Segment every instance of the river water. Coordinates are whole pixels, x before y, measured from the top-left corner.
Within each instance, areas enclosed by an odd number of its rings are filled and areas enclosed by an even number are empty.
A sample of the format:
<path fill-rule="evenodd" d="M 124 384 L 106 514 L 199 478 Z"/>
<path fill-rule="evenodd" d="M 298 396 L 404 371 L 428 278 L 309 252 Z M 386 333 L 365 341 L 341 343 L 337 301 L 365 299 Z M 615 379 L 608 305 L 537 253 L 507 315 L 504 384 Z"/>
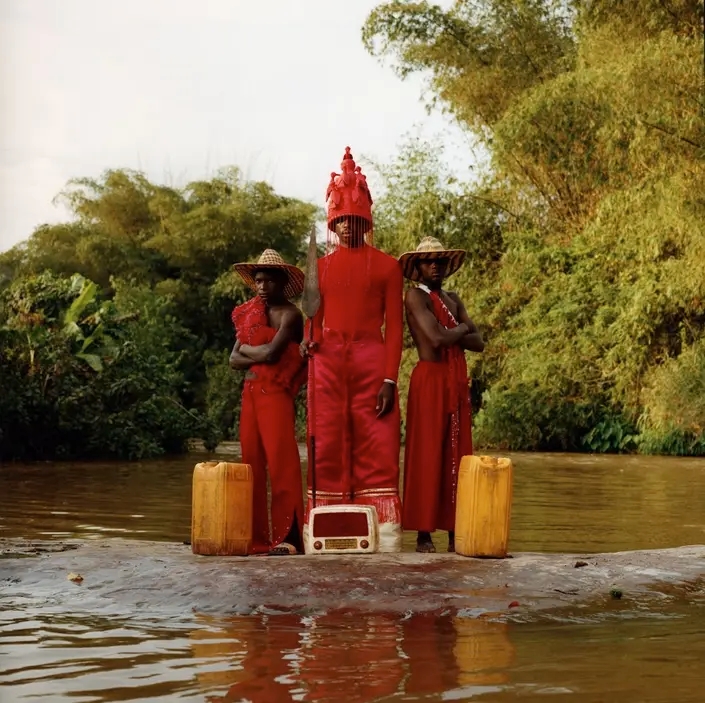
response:
<path fill-rule="evenodd" d="M 705 587 L 696 584 L 660 604 L 627 600 L 529 616 L 522 621 L 494 622 L 458 617 L 329 614 L 314 617 L 264 612 L 248 617 L 217 617 L 198 613 L 198 604 L 175 620 L 140 611 L 128 620 L 107 615 L 76 615 L 45 603 L 36 608 L 2 599 L 2 563 L 0 559 L 0 703 L 35 700 L 88 702 L 139 701 L 319 702 L 466 701 L 548 701 L 676 703 L 705 700 Z M 511 551 L 588 553 L 705 544 L 705 460 L 639 457 L 516 454 Z M 182 541 L 189 539 L 191 474 L 198 455 L 143 463 L 1 465 L 0 470 L 0 536 L 50 540 L 72 538 Z M 404 548 L 413 549 L 414 535 L 409 534 Z"/>

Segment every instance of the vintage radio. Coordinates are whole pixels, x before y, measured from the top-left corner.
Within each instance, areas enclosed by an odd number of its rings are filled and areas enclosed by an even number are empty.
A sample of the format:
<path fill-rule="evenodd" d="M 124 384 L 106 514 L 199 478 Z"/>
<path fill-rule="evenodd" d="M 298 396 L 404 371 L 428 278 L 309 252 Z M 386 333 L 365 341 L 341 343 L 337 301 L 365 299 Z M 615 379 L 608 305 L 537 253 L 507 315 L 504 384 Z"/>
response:
<path fill-rule="evenodd" d="M 304 528 L 304 545 L 306 554 L 354 554 L 377 553 L 379 545 L 379 531 L 377 511 L 374 506 L 364 505 L 337 505 L 313 508 L 310 512 L 308 523 Z"/>

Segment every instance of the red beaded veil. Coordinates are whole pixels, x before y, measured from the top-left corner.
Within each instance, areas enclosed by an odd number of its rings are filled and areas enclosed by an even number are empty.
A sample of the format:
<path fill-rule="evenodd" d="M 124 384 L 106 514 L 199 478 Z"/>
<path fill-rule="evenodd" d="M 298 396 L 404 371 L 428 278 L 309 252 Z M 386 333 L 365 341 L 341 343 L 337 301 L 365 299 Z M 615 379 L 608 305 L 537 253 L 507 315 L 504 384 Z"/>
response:
<path fill-rule="evenodd" d="M 356 165 L 350 147 L 346 147 L 341 164 L 341 174 L 332 172 L 326 194 L 328 242 L 329 250 L 342 244 L 341 238 L 336 232 L 336 227 L 346 220 L 348 227 L 348 244 L 353 247 L 363 242 L 373 246 L 373 222 L 371 209 L 373 202 L 365 175 L 363 175 L 361 167 Z"/>

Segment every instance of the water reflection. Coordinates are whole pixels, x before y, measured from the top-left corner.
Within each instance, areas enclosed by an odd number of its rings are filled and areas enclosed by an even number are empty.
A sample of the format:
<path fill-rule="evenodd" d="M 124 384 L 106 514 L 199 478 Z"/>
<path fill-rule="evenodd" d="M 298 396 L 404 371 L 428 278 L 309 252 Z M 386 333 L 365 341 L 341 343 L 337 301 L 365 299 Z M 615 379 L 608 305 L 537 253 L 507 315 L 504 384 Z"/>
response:
<path fill-rule="evenodd" d="M 340 700 L 341 691 L 345 691 L 345 700 L 354 703 L 373 700 L 381 700 L 401 690 L 406 667 L 400 653 L 403 641 L 401 624 L 398 617 L 383 614 L 371 615 L 354 614 L 345 616 L 328 615 L 307 620 L 302 646 L 301 679 L 306 695 L 303 700 L 321 702 Z"/>
<path fill-rule="evenodd" d="M 273 703 L 296 701 L 312 703 L 373 703 L 490 700 L 496 703 L 568 694 L 579 703 L 617 703 L 646 700 L 656 703 L 700 701 L 705 644 L 705 603 L 702 587 L 669 604 L 667 612 L 656 614 L 620 609 L 610 614 L 595 612 L 581 621 L 538 621 L 524 625 L 457 617 L 370 615 L 337 613 L 308 617 L 286 614 L 220 618 L 186 613 L 177 621 L 150 622 L 137 615 L 129 619 L 49 613 L 41 615 L 0 609 L 0 700 L 14 701 L 75 699 L 83 702 L 152 701 L 187 701 Z"/>
<path fill-rule="evenodd" d="M 96 616 L 75 616 L 68 614 L 33 615 L 0 608 L 0 688 L 2 701 L 34 700 L 51 701 L 75 696 L 84 701 L 123 701 L 176 696 L 189 688 L 192 675 L 189 653 L 181 644 L 188 632 L 182 624 L 170 628 L 166 623 L 150 624 Z"/>
<path fill-rule="evenodd" d="M 207 616 L 199 616 L 199 623 L 208 628 L 195 630 L 190 638 L 192 652 L 199 665 L 198 681 L 207 701 L 237 702 L 245 700 L 257 703 L 300 700 L 313 703 L 386 701 L 398 697 L 409 701 L 436 700 L 446 692 L 459 692 L 507 683 L 514 656 L 508 625 L 468 619 L 419 615 L 402 619 L 394 615 L 333 614 L 311 617 L 285 615 L 233 618 L 219 622 Z"/>
<path fill-rule="evenodd" d="M 331 614 L 305 618 L 283 614 L 222 619 L 185 613 L 175 621 L 163 618 L 151 623 L 137 612 L 130 620 L 59 612 L 53 603 L 28 596 L 24 612 L 0 600 L 0 700 L 161 701 L 252 701 L 367 702 L 469 700 L 513 701 L 527 697 L 556 699 L 565 694 L 582 703 L 647 700 L 660 703 L 700 701 L 705 644 L 705 601 L 701 585 L 658 604 L 658 615 L 636 608 L 628 600 L 613 606 L 610 617 L 586 620 L 581 609 L 571 620 L 558 623 L 544 621 L 519 625 L 451 617 Z M 605 457 L 515 454 L 516 479 L 511 542 L 512 550 L 587 552 L 678 546 L 705 542 L 705 461 L 646 457 Z M 59 539 L 64 537 L 181 540 L 189 537 L 191 476 L 201 456 L 141 463 L 0 465 L 0 537 Z M 413 548 L 413 534 L 407 534 L 405 548 Z"/>
<path fill-rule="evenodd" d="M 471 685 L 487 685 L 506 684 L 508 680 L 508 671 L 514 660 L 514 648 L 509 636 L 509 625 L 505 623 L 497 623 L 461 617 L 453 617 L 456 639 L 453 650 L 458 668 L 458 682 L 462 688 Z"/>
<path fill-rule="evenodd" d="M 407 692 L 422 696 L 453 689 L 457 686 L 460 669 L 454 644 L 456 636 L 456 630 L 452 618 L 422 615 L 405 619 L 402 624 L 403 641 L 402 650 L 406 658 L 406 669 L 405 688 Z"/>

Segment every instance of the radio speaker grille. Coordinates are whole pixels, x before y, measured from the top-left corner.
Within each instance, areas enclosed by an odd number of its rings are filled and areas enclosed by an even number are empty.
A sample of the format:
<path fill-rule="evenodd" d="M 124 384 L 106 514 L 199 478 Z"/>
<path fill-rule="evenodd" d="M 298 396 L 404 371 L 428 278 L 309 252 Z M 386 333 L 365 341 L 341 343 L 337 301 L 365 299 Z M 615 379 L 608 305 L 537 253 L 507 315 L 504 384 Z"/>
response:
<path fill-rule="evenodd" d="M 335 537 L 354 537 L 367 536 L 369 532 L 369 528 L 366 514 L 360 512 L 334 513 L 332 512 L 315 515 L 312 528 L 312 535 L 317 538 L 324 538 L 328 536 Z"/>

